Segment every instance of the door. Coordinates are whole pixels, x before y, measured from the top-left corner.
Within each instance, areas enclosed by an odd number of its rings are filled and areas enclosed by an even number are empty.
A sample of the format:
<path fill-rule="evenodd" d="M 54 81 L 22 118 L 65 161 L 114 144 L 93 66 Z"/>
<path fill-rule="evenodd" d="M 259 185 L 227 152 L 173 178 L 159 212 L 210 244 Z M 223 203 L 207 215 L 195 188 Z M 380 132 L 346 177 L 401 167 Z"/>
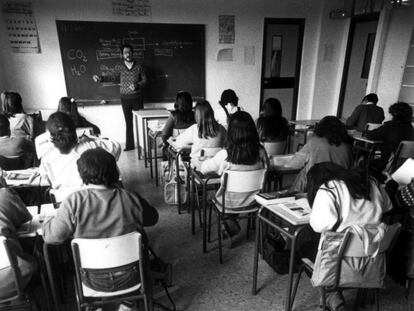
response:
<path fill-rule="evenodd" d="M 378 22 L 378 14 L 354 18 L 351 22 L 345 61 L 344 74 L 342 80 L 341 90 L 337 115 L 339 117 L 348 118 L 356 106 L 360 104 L 362 99 L 367 94 L 367 85 L 373 50 Z"/>
<path fill-rule="evenodd" d="M 300 71 L 305 20 L 303 19 L 280 19 L 266 18 L 264 22 L 263 56 L 262 61 L 261 90 L 260 105 L 269 97 L 276 97 L 281 103 L 284 118 L 295 120 L 296 116 Z"/>

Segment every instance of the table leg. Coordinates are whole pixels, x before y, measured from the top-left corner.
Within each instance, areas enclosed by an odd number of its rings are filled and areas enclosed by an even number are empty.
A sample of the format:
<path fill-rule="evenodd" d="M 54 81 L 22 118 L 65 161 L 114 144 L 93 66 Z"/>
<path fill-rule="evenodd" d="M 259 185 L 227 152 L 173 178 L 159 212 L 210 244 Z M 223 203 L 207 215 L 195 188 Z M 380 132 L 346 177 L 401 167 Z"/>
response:
<path fill-rule="evenodd" d="M 147 139 L 146 135 L 147 123 L 147 118 L 143 117 L 142 120 L 142 128 L 143 140 L 143 144 L 144 162 L 145 168 L 147 168 Z"/>
<path fill-rule="evenodd" d="M 157 139 L 158 135 L 155 135 L 153 140 L 154 144 L 154 159 L 155 177 L 155 185 L 158 186 L 159 184 L 159 182 L 158 177 L 159 179 L 158 172 L 158 156 L 157 152 L 158 150 Z"/>
<path fill-rule="evenodd" d="M 261 224 L 259 216 L 259 212 L 256 218 L 256 224 L 255 243 L 254 257 L 253 272 L 253 280 L 252 291 L 252 295 L 256 295 L 257 291 L 257 284 L 258 264 L 258 258 L 260 238 L 260 230 Z"/>
<path fill-rule="evenodd" d="M 135 123 L 135 128 L 136 140 L 137 150 L 138 160 L 142 159 L 141 158 L 141 154 L 139 138 L 139 128 L 138 119 L 139 119 L 137 115 L 135 114 L 134 113 Z"/>
<path fill-rule="evenodd" d="M 43 254 L 45 261 L 48 278 L 52 297 L 53 308 L 54 310 L 58 310 L 58 301 L 56 291 L 55 281 L 54 278 L 51 264 L 49 255 L 49 251 L 48 244 L 44 242 L 43 247 Z"/>
<path fill-rule="evenodd" d="M 147 160 L 149 161 L 150 171 L 150 176 L 152 180 L 154 177 L 153 170 L 153 166 L 152 159 L 153 161 L 152 154 L 152 145 L 153 141 L 151 137 L 148 137 L 148 146 L 147 153 L 148 151 L 148 156 Z"/>
<path fill-rule="evenodd" d="M 203 182 L 202 191 L 203 191 L 202 195 L 202 199 L 203 217 L 203 253 L 206 253 L 207 251 L 207 216 L 206 199 L 207 201 L 206 194 L 206 184 L 207 183 Z"/>
<path fill-rule="evenodd" d="M 194 183 L 194 179 L 191 166 L 190 165 L 188 172 L 190 175 L 190 180 L 189 199 L 189 203 L 191 215 L 191 227 L 192 233 L 194 236 L 195 232 L 195 206 Z"/>

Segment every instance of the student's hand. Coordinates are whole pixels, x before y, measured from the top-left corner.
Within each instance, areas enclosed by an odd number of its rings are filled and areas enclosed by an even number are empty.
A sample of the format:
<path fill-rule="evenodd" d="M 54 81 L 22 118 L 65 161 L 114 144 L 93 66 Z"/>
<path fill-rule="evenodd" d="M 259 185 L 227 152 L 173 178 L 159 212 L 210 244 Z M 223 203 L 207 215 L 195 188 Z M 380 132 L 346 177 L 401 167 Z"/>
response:
<path fill-rule="evenodd" d="M 100 79 L 102 78 L 97 75 L 93 75 L 93 77 L 92 77 L 95 83 L 101 82 L 102 79 Z"/>
<path fill-rule="evenodd" d="M 135 91 L 136 89 L 135 85 L 134 84 L 130 84 L 129 88 L 130 90 Z"/>

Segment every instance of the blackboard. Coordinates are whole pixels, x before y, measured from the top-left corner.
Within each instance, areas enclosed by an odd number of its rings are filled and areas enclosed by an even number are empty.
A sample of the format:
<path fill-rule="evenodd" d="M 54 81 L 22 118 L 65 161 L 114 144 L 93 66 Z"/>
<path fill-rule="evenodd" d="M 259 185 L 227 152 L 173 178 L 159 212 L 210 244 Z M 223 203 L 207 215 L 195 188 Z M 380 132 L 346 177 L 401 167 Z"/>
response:
<path fill-rule="evenodd" d="M 119 48 L 124 43 L 128 43 L 134 47 L 134 59 L 144 66 L 148 79 L 148 83 L 144 90 L 144 102 L 173 102 L 178 91 L 189 91 L 195 99 L 205 97 L 205 62 L 204 25 L 186 24 L 132 23 L 104 22 L 68 21 L 59 20 L 56 23 L 67 91 L 68 96 L 87 101 L 119 101 L 119 81 L 114 81 L 107 83 L 95 83 L 92 78 L 93 74 L 104 75 L 110 74 L 122 61 Z"/>

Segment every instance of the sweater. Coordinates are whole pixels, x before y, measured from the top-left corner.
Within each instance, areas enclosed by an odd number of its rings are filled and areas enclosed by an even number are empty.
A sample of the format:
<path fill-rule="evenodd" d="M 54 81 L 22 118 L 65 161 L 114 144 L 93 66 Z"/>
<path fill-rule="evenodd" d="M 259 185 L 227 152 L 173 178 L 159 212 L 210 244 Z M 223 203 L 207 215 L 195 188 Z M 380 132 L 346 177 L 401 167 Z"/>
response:
<path fill-rule="evenodd" d="M 337 222 L 340 221 L 339 225 L 336 231 L 341 232 L 345 229 L 353 225 L 377 225 L 381 223 L 382 215 L 393 208 L 389 197 L 384 189 L 378 185 L 376 181 L 371 180 L 370 196 L 371 200 L 363 199 L 354 199 L 350 194 L 345 182 L 333 180 L 328 182 L 327 186 L 322 185 L 317 192 L 314 201 L 310 218 L 310 224 L 314 231 L 319 232 L 330 230 L 334 227 Z"/>
<path fill-rule="evenodd" d="M 11 136 L 18 137 L 23 137 L 28 139 L 31 140 L 33 139 L 33 132 L 34 126 L 32 117 L 23 113 L 18 113 L 13 116 L 9 117 Z"/>
<path fill-rule="evenodd" d="M 347 118 L 346 125 L 351 128 L 355 128 L 357 131 L 364 132 L 366 128 L 367 123 L 376 123 L 378 124 L 383 122 L 384 118 L 384 112 L 382 108 L 377 106 L 371 102 L 367 104 L 361 104 L 356 107 L 349 118 Z"/>
<path fill-rule="evenodd" d="M 81 190 L 70 195 L 63 201 L 57 210 L 55 216 L 47 219 L 43 225 L 43 237 L 46 243 L 61 243 L 71 238 L 105 238 L 123 235 L 129 233 L 136 231 L 143 233 L 144 218 L 145 216 L 144 208 L 140 197 L 124 189 L 116 188 L 112 189 L 101 186 L 95 186 L 90 188 Z M 153 211 L 148 212 L 152 214 L 156 213 L 156 217 L 151 215 L 152 220 L 147 223 L 154 224 L 158 219 L 158 215 L 152 207 Z"/>
<path fill-rule="evenodd" d="M 121 97 L 128 98 L 132 98 L 140 95 L 143 88 L 147 82 L 147 77 L 144 70 L 142 66 L 135 61 L 134 61 L 131 70 L 126 66 L 124 62 L 115 67 L 113 72 L 110 74 L 105 76 L 101 76 L 101 82 L 108 82 L 114 79 L 120 79 L 120 91 Z"/>
<path fill-rule="evenodd" d="M 17 156 L 21 158 L 21 165 L 20 169 L 23 169 L 35 166 L 37 163 L 35 148 L 33 143 L 29 140 L 25 138 L 21 137 L 16 137 L 4 136 L 0 138 L 0 156 L 9 157 L 15 157 Z"/>

